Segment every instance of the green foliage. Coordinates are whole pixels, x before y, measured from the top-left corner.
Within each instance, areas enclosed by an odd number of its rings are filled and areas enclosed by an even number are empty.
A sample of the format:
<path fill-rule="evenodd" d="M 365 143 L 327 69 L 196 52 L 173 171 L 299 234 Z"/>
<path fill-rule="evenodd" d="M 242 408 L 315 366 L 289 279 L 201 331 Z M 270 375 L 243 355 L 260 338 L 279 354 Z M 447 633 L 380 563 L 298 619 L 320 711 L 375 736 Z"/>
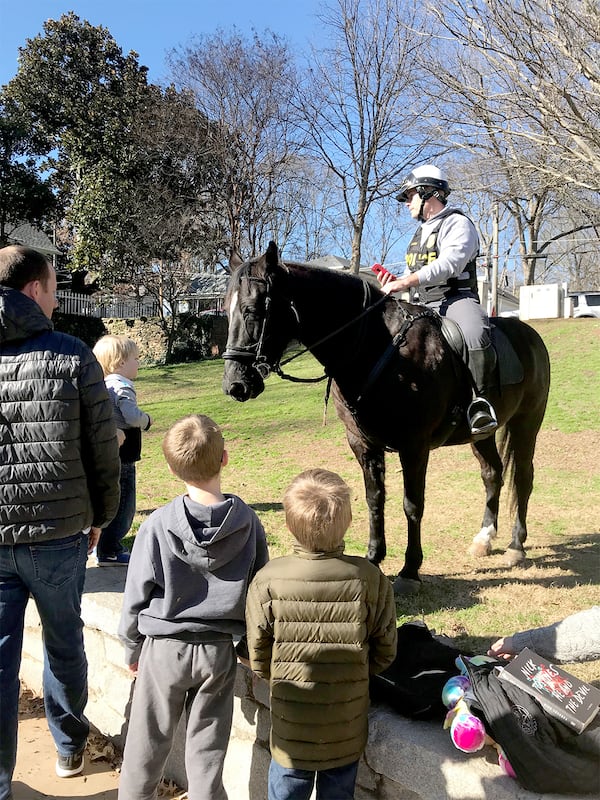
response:
<path fill-rule="evenodd" d="M 76 265 L 84 268 L 96 265 L 111 243 L 126 235 L 127 205 L 136 171 L 132 133 L 134 115 L 147 96 L 146 68 L 139 66 L 135 52 L 125 56 L 106 28 L 89 25 L 71 12 L 56 20 L 46 20 L 43 34 L 29 40 L 21 50 L 18 73 L 6 87 L 6 94 L 48 153 L 57 152 L 48 161 L 54 185 L 67 209 L 67 220 L 77 233 L 74 260 Z"/>

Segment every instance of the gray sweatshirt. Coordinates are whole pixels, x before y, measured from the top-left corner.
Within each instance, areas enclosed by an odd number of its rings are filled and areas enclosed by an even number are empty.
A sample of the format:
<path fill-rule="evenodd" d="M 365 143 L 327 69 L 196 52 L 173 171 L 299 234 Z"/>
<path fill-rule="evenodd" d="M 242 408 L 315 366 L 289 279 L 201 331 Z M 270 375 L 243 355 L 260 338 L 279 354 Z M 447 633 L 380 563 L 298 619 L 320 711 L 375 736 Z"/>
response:
<path fill-rule="evenodd" d="M 558 663 L 571 662 L 577 662 L 600 659 L 600 606 L 594 606 L 586 610 L 571 615 L 560 621 L 544 627 L 516 633 L 512 637 L 513 649 L 518 653 L 526 646 L 541 656 Z"/>
<path fill-rule="evenodd" d="M 181 639 L 188 641 L 212 641 L 241 636 L 245 633 L 245 605 L 248 586 L 255 573 L 268 562 L 268 551 L 263 527 L 254 511 L 236 495 L 225 495 L 225 501 L 208 507 L 192 501 L 186 496 L 179 496 L 166 506 L 157 509 L 141 526 L 135 540 L 128 569 L 118 634 L 125 647 L 127 664 L 137 663 L 145 636 Z"/>

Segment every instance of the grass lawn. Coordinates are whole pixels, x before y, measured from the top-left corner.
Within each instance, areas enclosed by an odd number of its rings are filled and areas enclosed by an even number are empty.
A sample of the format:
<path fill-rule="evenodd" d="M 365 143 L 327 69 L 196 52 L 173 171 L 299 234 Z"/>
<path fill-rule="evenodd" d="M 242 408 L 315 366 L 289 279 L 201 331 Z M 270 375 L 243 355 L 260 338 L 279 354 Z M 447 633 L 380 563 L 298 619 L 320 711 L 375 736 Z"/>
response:
<path fill-rule="evenodd" d="M 467 555 L 467 547 L 480 526 L 485 501 L 477 463 L 467 445 L 433 451 L 430 461 L 423 528 L 424 563 L 422 570 L 423 586 L 420 595 L 398 601 L 398 622 L 419 618 L 438 631 L 456 638 L 460 646 L 483 653 L 495 637 L 550 622 L 600 601 L 600 470 L 600 321 L 584 319 L 533 321 L 549 348 L 552 365 L 552 386 L 546 417 L 537 443 L 535 484 L 529 511 L 528 558 L 523 568 L 505 570 L 501 556 L 509 541 L 511 524 L 507 500 L 501 501 L 500 529 L 496 548 L 488 559 L 475 560 Z M 160 450 L 163 432 L 176 419 L 190 413 L 204 413 L 215 419 L 223 428 L 231 460 L 223 475 L 223 490 L 238 494 L 257 511 L 266 529 L 272 557 L 290 551 L 292 537 L 286 530 L 280 501 L 285 487 L 298 472 L 318 465 L 338 472 L 352 488 L 354 520 L 346 540 L 348 552 L 364 555 L 367 542 L 368 519 L 361 472 L 345 440 L 344 431 L 331 403 L 324 425 L 324 383 L 300 385 L 270 377 L 263 395 L 242 405 L 224 396 L 221 389 L 222 360 L 142 369 L 136 383 L 139 405 L 153 416 L 154 426 L 144 435 L 142 460 L 138 466 L 137 512 L 133 532 L 150 512 L 184 490 L 181 484 L 169 474 Z M 406 538 L 402 499 L 402 476 L 397 456 L 387 455 L 386 528 L 389 554 L 381 568 L 392 578 L 402 566 Z M 320 375 L 323 369 L 308 354 L 294 361 L 288 371 L 303 377 Z M 600 661 L 568 668 L 580 677 L 600 683 Z"/>

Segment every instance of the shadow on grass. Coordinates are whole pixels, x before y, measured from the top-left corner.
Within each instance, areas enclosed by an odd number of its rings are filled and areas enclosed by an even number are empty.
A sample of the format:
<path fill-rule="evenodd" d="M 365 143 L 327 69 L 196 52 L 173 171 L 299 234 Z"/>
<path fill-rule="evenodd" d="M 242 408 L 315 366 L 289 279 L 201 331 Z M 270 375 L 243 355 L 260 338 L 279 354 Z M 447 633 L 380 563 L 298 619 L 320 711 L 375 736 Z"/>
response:
<path fill-rule="evenodd" d="M 249 502 L 248 505 L 256 512 L 278 512 L 283 511 L 283 505 L 281 502 L 263 503 L 255 503 Z"/>
<path fill-rule="evenodd" d="M 544 550 L 533 558 L 528 558 L 522 568 L 516 567 L 511 570 L 503 566 L 486 567 L 483 559 L 478 562 L 476 573 L 448 573 L 444 575 L 430 575 L 422 571 L 422 585 L 418 594 L 397 597 L 398 613 L 404 616 L 420 617 L 450 608 L 458 610 L 465 610 L 479 605 L 481 595 L 486 589 L 504 587 L 509 590 L 511 585 L 572 589 L 582 585 L 600 585 L 600 571 L 598 567 L 598 556 L 600 541 L 600 533 L 592 533 L 539 548 Z M 382 562 L 382 571 L 392 580 L 397 576 Z M 564 574 L 555 574 L 558 567 Z M 538 569 L 528 571 L 532 565 Z M 538 549 L 532 546 L 530 553 Z"/>

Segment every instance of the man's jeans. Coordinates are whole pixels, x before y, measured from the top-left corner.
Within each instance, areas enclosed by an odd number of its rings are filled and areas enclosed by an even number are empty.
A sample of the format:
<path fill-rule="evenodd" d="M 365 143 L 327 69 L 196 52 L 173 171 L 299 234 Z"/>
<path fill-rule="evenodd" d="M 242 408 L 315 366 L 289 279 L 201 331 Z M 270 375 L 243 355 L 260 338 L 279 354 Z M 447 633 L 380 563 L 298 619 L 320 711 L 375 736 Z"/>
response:
<path fill-rule="evenodd" d="M 283 767 L 272 759 L 270 764 L 268 780 L 268 800 L 309 800 L 316 780 L 316 800 L 353 800 L 359 761 L 341 767 L 317 771 L 313 771 Z"/>
<path fill-rule="evenodd" d="M 84 749 L 90 726 L 83 712 L 87 701 L 87 664 L 83 641 L 83 624 L 80 613 L 87 557 L 88 537 L 80 533 L 66 538 L 32 544 L 0 545 L 0 800 L 11 798 L 10 784 L 15 765 L 18 717 L 19 681 L 25 610 L 30 594 L 35 600 L 42 626 L 44 649 L 43 691 L 47 721 L 58 752 L 62 755 L 76 754 Z"/>
<path fill-rule="evenodd" d="M 102 530 L 96 549 L 98 559 L 117 555 L 124 551 L 121 541 L 126 536 L 130 529 L 135 515 L 136 507 L 136 463 L 121 463 L 120 475 L 120 504 L 116 515 L 109 525 Z"/>

